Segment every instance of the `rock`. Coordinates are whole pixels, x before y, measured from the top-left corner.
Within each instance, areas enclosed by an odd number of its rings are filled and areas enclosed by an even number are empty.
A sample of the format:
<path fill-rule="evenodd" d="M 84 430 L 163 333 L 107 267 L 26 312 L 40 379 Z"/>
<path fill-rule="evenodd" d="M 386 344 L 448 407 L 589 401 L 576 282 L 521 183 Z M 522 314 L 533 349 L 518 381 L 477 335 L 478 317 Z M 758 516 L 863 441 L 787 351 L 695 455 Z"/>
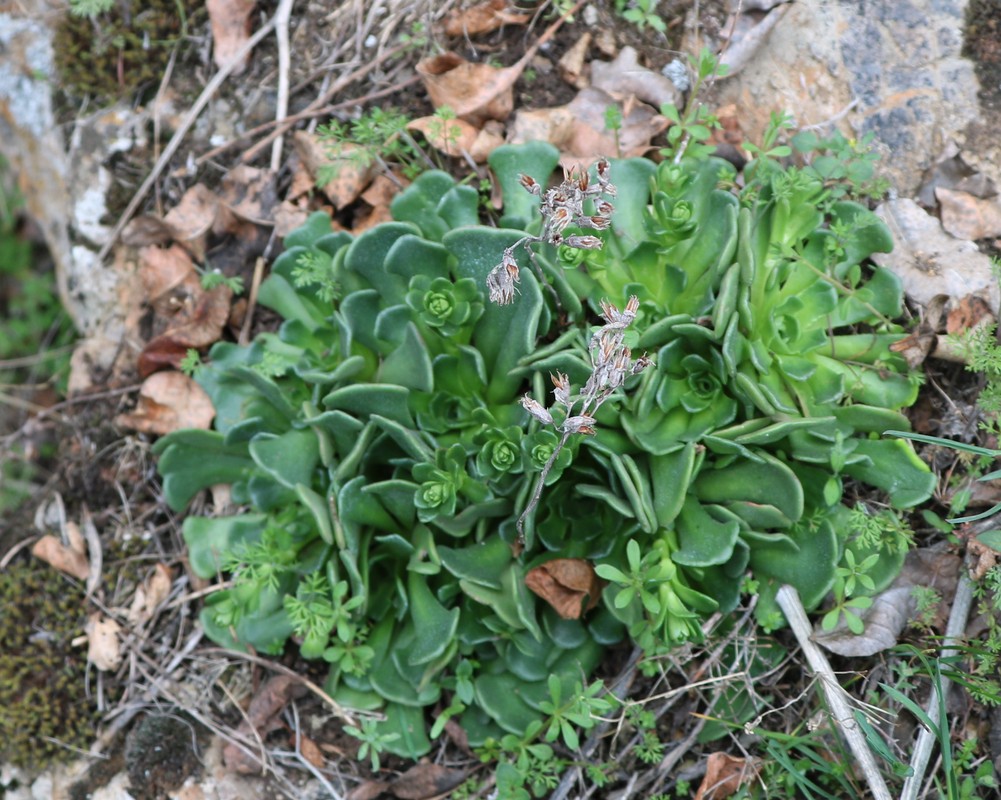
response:
<path fill-rule="evenodd" d="M 880 168 L 901 195 L 912 194 L 948 139 L 956 136 L 981 118 L 977 95 L 978 85 L 972 63 L 961 56 L 965 3 L 960 0 L 875 0 L 862 4 L 822 0 L 798 1 L 773 30 L 763 47 L 739 75 L 722 83 L 718 104 L 736 103 L 749 139 L 757 143 L 772 111 L 785 109 L 793 113 L 798 126 L 816 125 L 832 121 L 847 135 L 861 136 L 873 131 L 879 149 L 885 154 Z"/>

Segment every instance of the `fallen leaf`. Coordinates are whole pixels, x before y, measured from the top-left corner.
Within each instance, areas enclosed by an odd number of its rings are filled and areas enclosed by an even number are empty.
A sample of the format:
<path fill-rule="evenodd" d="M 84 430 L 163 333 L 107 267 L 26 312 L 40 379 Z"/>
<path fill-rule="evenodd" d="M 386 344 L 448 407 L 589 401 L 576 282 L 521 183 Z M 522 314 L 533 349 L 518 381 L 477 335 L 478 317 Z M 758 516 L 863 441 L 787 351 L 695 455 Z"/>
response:
<path fill-rule="evenodd" d="M 434 148 L 448 156 L 457 156 L 465 152 L 471 151 L 479 133 L 478 129 L 464 120 L 460 119 L 445 120 L 435 115 L 430 115 L 412 120 L 406 126 L 408 130 L 420 132 Z"/>
<path fill-rule="evenodd" d="M 332 177 L 323 185 L 316 184 L 329 199 L 336 209 L 341 209 L 353 202 L 370 183 L 375 173 L 374 165 L 352 144 L 342 144 L 332 156 L 331 152 L 332 148 L 314 135 L 303 131 L 297 131 L 294 135 L 294 147 L 302 162 L 315 181 L 319 180 L 321 171 L 331 171 Z"/>
<path fill-rule="evenodd" d="M 387 791 L 389 786 L 388 782 L 369 779 L 355 786 L 345 797 L 345 800 L 375 800 L 381 796 Z"/>
<path fill-rule="evenodd" d="M 990 570 L 997 566 L 1001 553 L 975 538 L 968 538 L 967 543 L 967 552 L 976 560 L 970 569 L 970 579 L 975 583 L 979 583 Z"/>
<path fill-rule="evenodd" d="M 162 370 L 171 369 L 176 370 L 180 369 L 182 361 L 186 358 L 189 346 L 168 336 L 159 336 L 147 343 L 143 348 L 137 360 L 137 369 L 140 377 L 144 379 Z"/>
<path fill-rule="evenodd" d="M 142 215 L 134 218 L 123 228 L 121 236 L 122 243 L 130 247 L 140 247 L 152 245 L 168 245 L 175 238 L 174 231 L 164 220 L 152 215 Z"/>
<path fill-rule="evenodd" d="M 911 369 L 917 369 L 936 348 L 938 344 L 938 335 L 949 298 L 944 295 L 937 295 L 931 299 L 921 312 L 921 317 L 918 324 L 911 333 L 904 338 L 893 343 L 889 346 L 890 350 L 903 356 Z"/>
<path fill-rule="evenodd" d="M 304 734 L 300 733 L 298 742 L 300 752 L 305 759 L 312 765 L 318 769 L 322 769 L 326 766 L 326 762 L 322 752 L 314 740 Z M 292 736 L 292 744 L 295 745 L 295 733 Z"/>
<path fill-rule="evenodd" d="M 218 210 L 219 199 L 215 193 L 203 184 L 198 183 L 190 186 L 181 199 L 164 217 L 164 221 L 174 233 L 174 238 L 180 241 L 188 242 L 196 240 L 207 234 L 211 229 Z"/>
<path fill-rule="evenodd" d="M 62 572 L 83 581 L 87 579 L 90 571 L 89 563 L 81 542 L 80 549 L 66 545 L 56 536 L 48 534 L 37 541 L 32 548 L 32 554 Z M 67 528 L 73 523 L 67 523 Z"/>
<path fill-rule="evenodd" d="M 454 769 L 428 762 L 421 762 L 410 768 L 390 783 L 389 790 L 393 795 L 401 800 L 423 800 L 448 793 L 462 783 L 468 775 L 466 770 Z"/>
<path fill-rule="evenodd" d="M 507 24 L 523 25 L 530 21 L 532 15 L 528 13 L 520 13 L 510 10 L 508 0 L 485 0 L 485 1 L 465 9 L 454 9 L 447 14 L 443 26 L 443 31 L 448 36 L 472 36 L 493 31 Z"/>
<path fill-rule="evenodd" d="M 134 625 L 142 624 L 151 619 L 157 607 L 169 596 L 172 585 L 172 576 L 169 568 L 164 563 L 157 563 L 152 572 L 136 590 L 128 614 L 128 621 Z"/>
<path fill-rule="evenodd" d="M 760 768 L 760 759 L 736 757 L 720 752 L 714 752 L 708 756 L 705 775 L 694 800 L 722 800 L 735 794 L 743 784 L 753 780 Z"/>
<path fill-rule="evenodd" d="M 122 662 L 121 642 L 119 636 L 122 630 L 120 625 L 113 619 L 104 616 L 98 611 L 89 616 L 86 626 L 86 631 L 88 639 L 88 661 L 94 664 L 96 668 L 102 671 L 111 671 L 116 669 Z"/>
<path fill-rule="evenodd" d="M 236 216 L 259 225 L 272 225 L 277 199 L 276 174 L 272 171 L 241 164 L 228 171 L 220 183 L 219 198 Z"/>
<path fill-rule="evenodd" d="M 274 229 L 276 237 L 283 239 L 295 229 L 306 223 L 310 212 L 307 207 L 290 200 L 284 200 L 276 207 L 274 218 Z"/>
<path fill-rule="evenodd" d="M 983 173 L 977 171 L 962 158 L 959 147 L 955 141 L 950 139 L 935 163 L 926 171 L 915 198 L 923 207 L 932 208 L 936 203 L 936 190 L 941 188 L 969 193 L 979 198 L 988 198 L 997 196 L 998 190 L 993 180 Z"/>
<path fill-rule="evenodd" d="M 956 238 L 974 240 L 1001 235 L 1001 204 L 995 199 L 982 199 L 966 192 L 955 191 L 940 187 L 935 190 L 935 195 L 940 204 L 942 227 Z"/>
<path fill-rule="evenodd" d="M 658 110 L 663 103 L 679 105 L 681 101 L 681 94 L 673 82 L 667 77 L 640 65 L 637 51 L 629 45 L 623 48 L 612 62 L 596 60 L 591 63 L 591 84 L 594 88 L 602 90 L 615 99 L 624 99 L 632 95 L 648 103 Z"/>
<path fill-rule="evenodd" d="M 190 256 L 183 247 L 175 244 L 168 248 L 150 246 L 139 249 L 139 273 L 147 302 L 153 304 L 178 287 L 191 277 L 196 276 L 196 270 Z"/>
<path fill-rule="evenodd" d="M 276 675 L 262 685 L 252 699 L 244 720 L 240 724 L 238 732 L 249 738 L 254 738 L 254 730 L 263 741 L 269 732 L 282 726 L 279 715 L 291 700 L 301 696 L 306 690 L 302 683 L 294 678 L 286 675 Z M 260 761 L 236 744 L 231 742 L 224 747 L 223 756 L 226 766 L 230 769 L 243 774 L 259 773 L 263 767 Z"/>
<path fill-rule="evenodd" d="M 585 61 L 592 39 L 590 32 L 585 32 L 577 42 L 564 53 L 557 63 L 557 67 L 560 77 L 567 83 L 578 89 L 584 88 L 589 84 L 585 73 Z"/>
<path fill-rule="evenodd" d="M 719 63 L 728 67 L 728 71 L 723 77 L 731 77 L 737 74 L 747 65 L 762 46 L 771 32 L 778 23 L 791 8 L 791 4 L 784 4 L 774 8 L 762 19 L 747 32 L 738 38 L 731 40 L 719 59 Z"/>
<path fill-rule="evenodd" d="M 946 334 L 958 334 L 988 324 L 993 324 L 996 320 L 989 307 L 983 299 L 975 295 L 969 295 L 958 300 L 949 311 L 946 320 Z"/>
<path fill-rule="evenodd" d="M 511 67 L 498 68 L 487 64 L 470 62 L 452 51 L 421 60 L 415 67 L 435 108 L 448 107 L 459 117 L 478 127 L 488 119 L 503 121 L 509 117 L 513 109 L 513 87 L 525 66 L 524 59 Z"/>
<path fill-rule="evenodd" d="M 974 242 L 957 240 L 943 231 L 939 221 L 926 212 L 911 199 L 902 198 L 885 202 L 876 209 L 876 213 L 885 221 L 893 234 L 894 248 L 891 253 L 873 253 L 872 258 L 876 263 L 889 269 L 900 278 L 906 293 L 914 300 L 923 305 L 940 293 L 955 298 L 977 293 L 987 300 L 993 312 L 997 313 L 1000 298 L 997 283 L 993 275 L 990 258 L 979 251 Z"/>
<path fill-rule="evenodd" d="M 596 575 L 592 564 L 586 560 L 575 558 L 568 559 L 553 559 L 528 571 L 525 577 L 525 585 L 533 592 L 548 602 L 563 619 L 580 619 L 585 612 L 593 608 L 598 603 L 603 583 Z"/>
<path fill-rule="evenodd" d="M 205 4 L 210 20 L 213 43 L 213 59 L 218 68 L 228 64 L 240 49 L 249 41 L 252 23 L 251 15 L 256 5 L 256 0 L 206 0 Z M 237 76 L 245 71 L 249 56 L 230 73 Z"/>
<path fill-rule="evenodd" d="M 470 150 L 470 154 L 476 164 L 485 163 L 491 153 L 505 142 L 503 124 L 494 120 L 488 120 L 478 134 Z"/>
<path fill-rule="evenodd" d="M 207 393 L 191 378 L 180 372 L 156 372 L 143 382 L 136 408 L 133 412 L 118 415 L 115 419 L 115 424 L 138 431 L 163 435 L 182 428 L 208 429 L 215 415 L 215 410 Z"/>

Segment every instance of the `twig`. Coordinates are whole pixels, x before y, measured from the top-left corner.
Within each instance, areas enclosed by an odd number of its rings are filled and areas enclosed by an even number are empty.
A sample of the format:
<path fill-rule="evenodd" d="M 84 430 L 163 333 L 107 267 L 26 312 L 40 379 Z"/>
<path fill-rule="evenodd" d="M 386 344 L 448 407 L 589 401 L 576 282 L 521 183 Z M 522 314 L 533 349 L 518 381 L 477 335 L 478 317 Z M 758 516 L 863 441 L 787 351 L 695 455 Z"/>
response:
<path fill-rule="evenodd" d="M 944 646 L 939 660 L 946 660 L 958 654 L 956 644 L 965 629 L 973 597 L 973 585 L 964 568 L 960 575 L 944 638 Z M 924 725 L 920 730 L 911 761 L 912 774 L 905 779 L 900 800 L 916 800 L 928 763 L 936 737 L 935 733 Z M 940 682 L 933 682 L 931 693 L 926 710 L 928 717 L 936 728 L 940 722 L 940 713 L 948 698 L 953 683 L 947 678 L 942 677 Z"/>
<path fill-rule="evenodd" d="M 261 124 L 230 141 L 211 149 L 194 160 L 195 165 L 199 166 L 221 154 L 253 137 L 285 124 L 291 124 L 320 116 L 329 115 L 341 110 L 355 106 L 396 93 L 418 82 L 420 77 L 414 75 L 397 84 L 358 97 L 317 108 L 310 108 L 292 115 L 287 116 L 282 120 L 274 120 Z"/>
<path fill-rule="evenodd" d="M 242 327 L 238 339 L 239 345 L 247 345 L 249 341 L 253 317 L 256 306 L 259 289 L 262 281 L 265 264 L 264 256 L 256 259 L 252 280 Z"/>
<path fill-rule="evenodd" d="M 225 80 L 255 46 L 273 31 L 277 21 L 273 16 L 237 51 L 227 64 L 220 68 L 203 90 L 180 124 L 150 173 L 141 185 L 124 211 L 97 256 L 97 261 L 102 262 L 106 258 L 126 225 L 129 221 L 178 149 L 185 136 L 209 101 Z"/>
<path fill-rule="evenodd" d="M 890 793 L 847 701 L 845 690 L 839 685 L 827 658 L 811 638 L 812 630 L 796 589 L 784 584 L 777 592 L 776 600 L 784 614 L 811 668 L 816 674 L 823 689 L 831 712 L 860 767 L 873 795 L 876 800 L 891 800 Z"/>
<path fill-rule="evenodd" d="M 278 55 L 278 83 L 276 115 L 276 122 L 281 123 L 287 116 L 289 93 L 290 54 L 289 43 L 289 23 L 294 0 L 282 0 L 274 16 Z M 284 134 L 279 134 L 274 141 L 271 158 L 271 170 L 276 173 L 281 166 L 281 162 Z"/>

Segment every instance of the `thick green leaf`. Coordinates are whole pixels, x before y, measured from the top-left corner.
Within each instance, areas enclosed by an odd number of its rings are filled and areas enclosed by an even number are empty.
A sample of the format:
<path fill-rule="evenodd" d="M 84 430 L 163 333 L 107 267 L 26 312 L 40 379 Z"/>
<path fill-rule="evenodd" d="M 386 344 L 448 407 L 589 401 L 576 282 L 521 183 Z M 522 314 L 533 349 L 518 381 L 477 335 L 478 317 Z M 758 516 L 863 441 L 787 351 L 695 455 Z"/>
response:
<path fill-rule="evenodd" d="M 249 443 L 249 452 L 259 469 L 286 488 L 293 489 L 300 484 L 311 486 L 313 474 L 319 460 L 319 448 L 316 435 L 311 429 L 289 431 L 279 436 L 264 434 L 259 434 Z"/>
<path fill-rule="evenodd" d="M 242 443 L 231 445 L 224 444 L 222 435 L 212 431 L 182 430 L 161 438 L 154 447 L 154 452 L 159 454 L 158 470 L 163 478 L 162 490 L 166 501 L 172 510 L 179 512 L 184 509 L 197 492 L 216 484 L 231 484 L 247 478 L 254 470 L 254 463 L 248 454 L 246 445 Z"/>
<path fill-rule="evenodd" d="M 375 414 L 389 419 L 411 429 L 414 425 L 408 406 L 409 390 L 403 386 L 380 384 L 360 383 L 336 389 L 323 397 L 322 402 L 327 409 L 345 411 L 363 418 Z"/>
<path fill-rule="evenodd" d="M 501 576 L 512 560 L 511 547 L 498 536 L 493 536 L 480 543 L 464 548 L 439 547 L 438 551 L 444 566 L 454 576 L 480 586 L 499 591 L 501 587 Z"/>
<path fill-rule="evenodd" d="M 221 571 L 225 559 L 243 546 L 257 542 L 268 520 L 264 514 L 242 514 L 235 516 L 210 518 L 189 516 L 183 521 L 182 532 L 188 551 L 188 559 L 195 574 L 204 579 L 215 579 Z"/>
<path fill-rule="evenodd" d="M 756 504 L 776 508 L 788 520 L 794 522 L 802 518 L 804 507 L 803 489 L 792 470 L 778 459 L 764 452 L 758 452 L 763 459 L 762 463 L 739 461 L 721 469 L 703 470 L 694 483 L 695 494 L 703 503 L 716 503 L 726 506 L 731 506 L 736 503 Z"/>
<path fill-rule="evenodd" d="M 549 143 L 534 141 L 529 143 L 517 145 L 503 145 L 494 149 L 488 157 L 488 162 L 501 188 L 504 206 L 504 215 L 501 220 L 502 226 L 524 230 L 538 215 L 539 199 L 524 189 L 519 180 L 519 174 L 527 174 L 544 187 L 559 161 L 559 151 Z"/>
<path fill-rule="evenodd" d="M 694 567 L 705 567 L 723 564 L 730 560 L 740 532 L 740 525 L 736 520 L 722 523 L 710 516 L 699 501 L 690 495 L 685 501 L 676 523 L 680 549 L 671 554 L 672 560 L 677 564 Z"/>
<path fill-rule="evenodd" d="M 885 439 L 875 440 L 868 439 L 859 441 L 855 452 L 866 460 L 846 465 L 845 471 L 848 475 L 885 491 L 890 495 L 891 504 L 897 508 L 910 508 L 923 502 L 931 496 L 936 484 L 936 477 L 914 451 L 910 443 L 900 439 L 890 440 Z"/>
<path fill-rule="evenodd" d="M 666 528 L 670 527 L 681 510 L 694 475 L 697 461 L 697 449 L 694 441 L 673 452 L 663 455 L 654 455 L 649 458 L 654 510 L 659 525 Z"/>
<path fill-rule="evenodd" d="M 410 603 L 410 613 L 416 632 L 416 640 L 408 655 L 407 660 L 410 665 L 419 665 L 428 663 L 440 655 L 450 643 L 455 635 L 460 613 L 458 608 L 447 610 L 438 601 L 428 587 L 424 576 L 412 571 L 408 575 L 408 588 Z"/>

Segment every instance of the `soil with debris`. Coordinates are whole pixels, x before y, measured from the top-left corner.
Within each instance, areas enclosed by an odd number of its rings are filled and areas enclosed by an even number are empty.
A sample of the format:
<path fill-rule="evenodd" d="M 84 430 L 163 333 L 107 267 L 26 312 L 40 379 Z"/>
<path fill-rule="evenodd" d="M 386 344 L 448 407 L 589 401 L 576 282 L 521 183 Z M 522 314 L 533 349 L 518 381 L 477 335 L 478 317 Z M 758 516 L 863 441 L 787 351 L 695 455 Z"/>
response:
<path fill-rule="evenodd" d="M 377 774 L 356 759 L 359 746 L 312 696 L 299 701 L 296 721 L 276 716 L 260 734 L 262 747 L 274 751 L 268 778 L 238 773 L 224 737 L 246 720 L 252 700 L 273 686 L 273 670 L 256 657 L 225 654 L 202 638 L 196 618 L 208 586 L 188 569 L 178 520 L 162 501 L 150 445 L 164 423 L 163 402 L 140 395 L 139 383 L 165 364 L 176 367 L 189 347 L 203 347 L 216 339 L 247 341 L 256 331 L 273 329 L 277 318 L 259 310 L 248 319 L 245 301 L 177 289 L 180 279 L 157 296 L 134 293 L 108 299 L 121 307 L 120 339 L 81 353 L 75 365 L 80 393 L 58 403 L 40 389 L 23 389 L 24 411 L 3 409 L 0 458 L 17 446 L 31 456 L 35 471 L 33 496 L 0 521 L 0 563 L 4 569 L 30 557 L 39 509 L 60 497 L 62 529 L 89 516 L 102 541 L 104 593 L 93 611 L 114 610 L 132 621 L 126 648 L 107 656 L 113 665 L 95 675 L 89 702 L 104 722 L 96 732 L 101 757 L 51 769 L 41 776 L 6 766 L 0 773 L 0 797 L 26 798 L 48 786 L 52 797 L 95 798 L 351 797 L 445 797 L 447 780 L 483 775 L 484 766 L 454 745 L 434 754 L 436 763 L 415 766 L 389 756 Z M 281 68 L 275 38 L 269 35 L 254 49 L 244 72 L 224 82 L 141 204 L 116 253 L 125 273 L 142 268 L 141 249 L 172 239 L 157 222 L 186 202 L 196 181 L 216 196 L 209 205 L 192 205 L 185 220 L 204 262 L 251 287 L 282 246 L 275 226 L 287 230 L 315 209 L 331 209 L 339 225 L 356 230 L 385 218 L 387 202 L 366 188 L 337 208 L 313 173 L 302 190 L 307 158 L 288 132 L 278 168 L 258 195 L 251 191 L 259 172 L 227 185 L 226 177 L 243 164 L 263 171 L 270 156 Z M 346 0 L 342 3 L 294 2 L 291 22 L 288 112 L 307 133 L 332 120 L 347 124 L 373 109 L 397 109 L 411 119 L 430 116 L 435 106 L 413 71 L 420 59 L 445 49 L 474 64 L 516 65 L 566 3 L 520 3 L 529 20 L 481 34 L 446 36 L 441 27 L 445 15 L 473 3 L 420 1 L 379 3 Z M 99 157 L 110 178 L 94 230 L 114 228 L 165 145 L 218 67 L 211 59 L 214 33 L 200 4 L 186 3 L 185 29 L 154 75 L 128 75 L 137 62 L 106 43 L 100 59 L 66 60 L 88 29 L 78 21 L 60 66 L 57 119 L 69 129 L 112 95 L 141 116 L 132 144 Z M 673 0 L 659 4 L 665 33 L 625 21 L 612 0 L 577 13 L 542 46 L 514 83 L 514 109 L 549 109 L 571 103 L 581 90 L 562 75 L 559 62 L 585 35 L 594 38 L 587 58 L 608 60 L 630 46 L 655 73 L 696 42 L 715 41 L 728 26 L 728 3 Z M 708 769 L 697 739 L 707 719 L 692 723 L 707 696 L 695 685 L 683 698 L 665 698 L 652 705 L 662 740 L 687 745 L 650 767 L 636 761 L 635 797 L 699 783 Z M 981 384 L 958 364 L 928 362 L 928 387 L 911 413 L 916 430 L 994 446 L 978 439 L 975 400 Z M 995 0 L 970 0 L 963 53 L 976 64 L 984 113 L 1001 112 L 1001 5 Z M 598 674 L 609 681 L 631 674 L 630 697 L 652 697 L 711 674 L 710 654 L 689 646 L 670 657 L 657 678 L 636 677 L 627 648 L 610 653 Z M 776 667 L 758 690 L 773 695 L 776 710 L 793 704 L 808 684 L 804 669 L 786 662 Z M 471 158 L 439 151 L 424 142 L 436 165 L 467 177 Z M 951 450 L 925 454 L 943 476 L 964 468 Z M 968 708 L 961 711 L 983 738 L 996 737 L 996 721 Z M 260 1 L 246 23 L 256 30 L 277 11 L 279 0 Z M 323 674 L 290 654 L 278 664 L 322 684 Z M 972 237 L 986 254 L 1001 253 L 1000 229 Z M 930 572 L 958 572 L 958 556 L 945 550 Z M 957 171 L 968 177 L 979 173 L 970 150 Z M 653 153 L 664 142 L 662 129 L 640 145 Z M 338 79 L 367 67 L 368 71 L 330 95 Z M 157 575 L 169 577 L 155 604 L 142 602 L 156 593 Z M 163 270 L 188 269 L 183 252 Z M 81 79 L 92 70 L 104 70 L 100 84 Z M 706 103 L 724 102 L 726 87 L 707 96 Z M 264 225 L 253 217 L 252 206 L 271 215 Z M 829 37 L 830 32 L 801 30 L 802 37 Z M 745 2 L 757 21 L 766 13 Z M 859 671 L 857 660 L 845 661 L 844 669 Z M 447 775 L 430 768 L 445 763 L 451 768 Z M 211 231 L 198 214 L 215 218 Z M 474 174 L 489 180 L 481 162 Z"/>

